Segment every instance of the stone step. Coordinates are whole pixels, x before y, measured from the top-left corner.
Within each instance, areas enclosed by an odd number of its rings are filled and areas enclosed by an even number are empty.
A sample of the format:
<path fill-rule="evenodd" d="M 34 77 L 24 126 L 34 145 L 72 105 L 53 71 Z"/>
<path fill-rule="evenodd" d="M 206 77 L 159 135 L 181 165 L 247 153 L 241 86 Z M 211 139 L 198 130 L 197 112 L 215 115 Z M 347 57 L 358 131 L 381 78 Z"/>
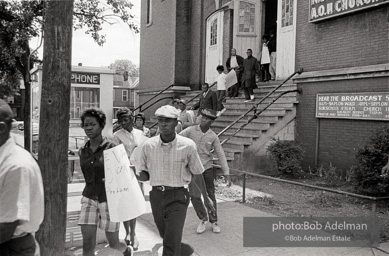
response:
<path fill-rule="evenodd" d="M 283 108 L 269 108 L 264 111 L 264 112 L 259 115 L 261 116 L 284 116 L 288 110 Z M 224 115 L 228 115 L 229 113 L 233 114 L 238 113 L 243 114 L 248 109 L 232 109 L 228 110 L 227 108 L 227 111 L 222 114 Z"/>
<path fill-rule="evenodd" d="M 241 142 L 238 142 L 229 140 L 229 141 L 223 144 L 223 149 L 226 148 L 234 149 L 242 151 L 244 151 L 245 145 L 247 145 L 247 146 L 251 144 L 252 143 L 248 144 L 245 144 Z"/>
<path fill-rule="evenodd" d="M 284 95 L 275 101 L 275 103 L 298 103 L 297 99 L 296 101 L 296 96 Z M 245 101 L 245 98 L 243 97 L 239 97 L 237 98 L 227 98 L 226 100 L 226 104 L 234 104 L 241 103 Z M 266 98 L 262 103 L 269 103 L 275 99 L 275 97 L 268 97 L 270 98 Z M 257 103 L 262 100 L 262 97 L 255 97 L 254 101 L 252 102 L 248 102 L 252 104 Z"/>
<path fill-rule="evenodd" d="M 261 130 L 265 130 L 269 129 L 270 125 L 269 123 L 253 123 L 251 122 L 244 127 L 244 130 L 252 130 L 256 131 Z M 232 123 L 231 121 L 218 121 L 214 123 L 211 125 L 212 129 L 215 127 L 225 128 L 226 127 Z M 239 128 L 246 123 L 244 122 L 237 122 L 231 127 L 234 128 Z"/>
<path fill-rule="evenodd" d="M 217 120 L 225 120 L 225 119 L 233 121 L 240 117 L 244 113 L 243 109 L 242 111 L 227 111 L 222 114 Z M 278 121 L 283 115 L 267 115 L 269 116 L 264 115 L 260 114 L 257 119 L 254 120 L 258 121 L 260 120 L 264 122 L 274 123 Z M 254 112 L 251 112 L 249 113 L 240 120 L 246 120 L 246 121 L 254 115 Z"/>
<path fill-rule="evenodd" d="M 247 110 L 251 108 L 255 105 L 256 102 L 250 102 L 246 103 L 242 102 L 240 103 L 230 103 L 225 105 L 225 106 L 227 110 L 230 109 L 236 110 L 237 109 L 243 109 Z M 290 109 L 294 107 L 294 103 L 280 103 L 276 102 L 272 104 L 271 104 L 269 108 L 281 108 Z M 266 103 L 262 103 L 257 106 L 258 109 L 262 109 L 268 106 L 268 104 Z"/>
<path fill-rule="evenodd" d="M 260 137 L 260 134 L 254 134 L 256 135 L 251 134 L 247 134 L 243 132 L 245 131 L 240 131 L 240 132 L 234 135 L 234 133 L 229 131 L 226 131 L 226 132 L 219 136 L 220 141 L 221 141 L 228 138 L 233 135 L 235 136 L 230 139 L 232 140 L 250 142 L 250 143 L 254 140 Z"/>
<path fill-rule="evenodd" d="M 242 153 L 242 151 L 237 149 L 227 148 L 229 147 L 223 147 L 223 148 L 225 152 L 226 156 L 233 157 L 234 157 L 234 154 L 238 153 Z"/>
<path fill-rule="evenodd" d="M 278 121 L 278 117 L 263 117 L 259 116 L 258 118 L 252 120 L 251 123 L 264 124 L 273 124 L 277 122 Z M 230 116 L 226 116 L 222 115 L 216 119 L 215 123 L 220 122 L 224 123 L 227 122 L 230 124 L 231 123 L 238 119 L 239 116 L 235 117 L 237 118 L 233 118 Z M 247 123 L 247 122 L 253 115 L 249 116 L 251 117 L 246 116 L 239 120 L 238 123 Z M 268 119 L 265 119 L 266 118 Z"/>
<path fill-rule="evenodd" d="M 259 129 L 255 128 L 257 129 L 242 129 L 239 133 L 241 132 L 245 134 L 248 134 L 253 136 L 257 136 L 259 137 L 262 133 L 266 131 L 266 129 Z M 225 126 L 218 125 L 214 125 L 210 128 L 216 133 L 218 133 L 222 131 L 225 127 Z M 237 131 L 238 129 L 239 128 L 232 127 L 227 130 L 228 132 L 233 133 Z"/>

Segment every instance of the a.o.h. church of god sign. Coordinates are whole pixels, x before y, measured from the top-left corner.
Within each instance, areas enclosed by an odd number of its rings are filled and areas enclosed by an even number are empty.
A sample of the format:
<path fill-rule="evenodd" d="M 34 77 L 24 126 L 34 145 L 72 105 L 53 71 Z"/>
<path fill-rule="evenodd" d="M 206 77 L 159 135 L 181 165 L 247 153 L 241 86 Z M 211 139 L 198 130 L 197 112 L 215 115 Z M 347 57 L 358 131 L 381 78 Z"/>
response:
<path fill-rule="evenodd" d="M 389 0 L 309 0 L 310 4 L 309 13 L 309 21 L 312 22 L 318 21 L 338 16 L 357 11 L 368 8 L 371 8 L 383 4 L 389 3 Z"/>

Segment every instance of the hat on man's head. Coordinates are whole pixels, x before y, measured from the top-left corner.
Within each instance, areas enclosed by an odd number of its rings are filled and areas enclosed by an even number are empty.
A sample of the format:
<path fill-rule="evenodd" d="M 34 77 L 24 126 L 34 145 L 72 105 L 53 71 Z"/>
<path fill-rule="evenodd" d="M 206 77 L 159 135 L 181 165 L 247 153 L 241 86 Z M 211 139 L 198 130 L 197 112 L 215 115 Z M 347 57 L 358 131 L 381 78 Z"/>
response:
<path fill-rule="evenodd" d="M 179 103 L 181 103 L 185 105 L 187 105 L 187 101 L 185 99 L 181 99 L 180 98 Z"/>
<path fill-rule="evenodd" d="M 0 121 L 4 121 L 12 119 L 14 116 L 14 114 L 11 108 L 5 100 L 0 99 Z"/>
<path fill-rule="evenodd" d="M 180 111 L 174 107 L 169 105 L 165 105 L 156 110 L 155 115 L 158 117 L 164 117 L 168 118 L 177 119 L 179 117 L 180 113 Z"/>
<path fill-rule="evenodd" d="M 205 116 L 213 120 L 215 120 L 217 118 L 216 113 L 216 111 L 212 109 L 202 109 L 201 111 L 201 115 Z"/>

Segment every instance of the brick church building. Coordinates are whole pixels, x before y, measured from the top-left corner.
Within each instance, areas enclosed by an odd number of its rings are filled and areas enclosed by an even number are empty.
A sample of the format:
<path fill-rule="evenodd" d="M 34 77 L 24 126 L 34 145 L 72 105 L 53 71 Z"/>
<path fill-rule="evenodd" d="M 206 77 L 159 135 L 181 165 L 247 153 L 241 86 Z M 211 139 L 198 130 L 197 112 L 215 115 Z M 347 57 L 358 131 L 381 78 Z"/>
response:
<path fill-rule="evenodd" d="M 262 35 L 272 30 L 276 30 L 277 46 L 276 77 L 278 84 L 298 68 L 304 68 L 304 73 L 293 78 L 293 84 L 302 91 L 293 103 L 293 120 L 287 123 L 293 125 L 293 139 L 300 143 L 305 151 L 304 168 L 331 164 L 337 167 L 347 169 L 355 162 L 354 154 L 356 149 L 365 143 L 375 128 L 388 125 L 389 117 L 389 73 L 389 29 L 388 25 L 389 9 L 389 0 L 197 0 L 144 0 L 141 9 L 141 38 L 139 92 L 139 102 L 142 103 L 169 85 L 175 85 L 159 97 L 163 100 L 146 111 L 146 116 L 151 116 L 157 107 L 170 101 L 167 96 L 179 95 L 192 90 L 198 90 L 202 82 L 213 82 L 216 75 L 216 65 L 225 65 L 231 48 L 236 48 L 237 54 L 246 57 L 246 49 L 251 48 L 256 58 L 260 50 Z M 275 132 L 266 136 L 276 136 Z"/>

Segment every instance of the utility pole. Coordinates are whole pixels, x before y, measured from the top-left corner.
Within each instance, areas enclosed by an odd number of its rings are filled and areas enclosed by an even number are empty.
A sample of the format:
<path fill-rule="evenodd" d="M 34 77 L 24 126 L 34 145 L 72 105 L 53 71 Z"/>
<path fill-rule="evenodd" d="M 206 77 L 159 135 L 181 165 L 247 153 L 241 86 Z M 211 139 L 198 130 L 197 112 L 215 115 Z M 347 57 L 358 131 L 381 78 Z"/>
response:
<path fill-rule="evenodd" d="M 60 255 L 65 255 L 66 216 L 67 212 L 67 182 L 69 122 L 70 97 L 71 85 L 70 79 L 71 71 L 72 24 L 73 20 L 73 0 L 49 0 L 45 1 L 46 13 L 44 25 L 44 31 L 45 37 L 44 42 L 42 87 L 40 117 L 40 130 L 38 146 L 38 162 L 42 172 L 44 186 L 45 200 L 45 215 L 44 220 L 37 235 L 37 239 L 40 245 L 41 251 L 41 255 L 45 256 Z"/>

